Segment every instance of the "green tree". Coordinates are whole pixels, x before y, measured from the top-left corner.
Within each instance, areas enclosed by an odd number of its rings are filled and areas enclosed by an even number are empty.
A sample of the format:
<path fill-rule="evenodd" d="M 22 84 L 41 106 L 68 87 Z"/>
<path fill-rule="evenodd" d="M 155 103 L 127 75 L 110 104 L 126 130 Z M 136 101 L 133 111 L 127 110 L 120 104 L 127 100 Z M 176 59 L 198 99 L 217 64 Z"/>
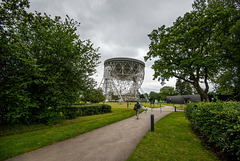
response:
<path fill-rule="evenodd" d="M 240 5 L 239 1 L 233 1 L 227 0 L 229 1 L 213 1 L 209 4 L 210 8 L 214 10 L 216 19 L 218 24 L 216 25 L 214 38 L 216 42 L 219 51 L 219 55 L 223 58 L 221 62 L 219 62 L 222 66 L 222 67 L 214 82 L 216 83 L 216 91 L 217 91 L 223 94 L 233 94 L 239 97 L 240 95 L 240 39 L 240 11 L 239 9 Z"/>
<path fill-rule="evenodd" d="M 113 95 L 112 94 L 111 99 L 115 101 L 119 100 L 119 96 L 117 95 Z"/>
<path fill-rule="evenodd" d="M 46 14 L 42 15 L 39 13 L 27 13 L 24 8 L 29 8 L 29 2 L 26 0 L 3 0 L 0 7 L 0 26 L 1 34 L 0 38 L 1 62 L 0 80 L 1 120 L 2 123 L 15 122 L 22 122 L 26 123 L 37 122 L 46 122 L 58 116 L 64 106 L 69 106 L 76 101 L 80 92 L 89 88 L 94 81 L 91 77 L 95 72 L 95 68 L 98 64 L 100 55 L 98 49 L 94 49 L 90 40 L 82 41 L 76 33 L 77 28 L 80 24 L 67 17 L 64 21 L 59 17 L 52 18 Z"/>
<path fill-rule="evenodd" d="M 217 94 L 230 95 L 235 95 L 237 92 L 235 90 L 237 86 L 238 82 L 238 78 L 236 77 L 235 76 L 237 71 L 236 70 L 232 70 L 231 69 L 223 71 L 223 73 L 218 76 L 215 81 L 216 81 L 215 88 Z"/>
<path fill-rule="evenodd" d="M 218 7 L 224 5 L 224 1 L 216 0 L 209 0 L 207 3 L 206 0 L 196 0 L 193 5 L 193 11 L 187 13 L 182 17 L 178 17 L 173 26 L 165 27 L 164 25 L 157 29 L 152 31 L 149 37 L 151 41 L 147 55 L 144 60 L 158 57 L 159 59 L 155 61 L 152 67 L 155 70 L 154 79 L 157 79 L 163 83 L 171 77 L 175 77 L 191 84 L 202 97 L 207 102 L 209 99 L 207 94 L 209 90 L 209 82 L 218 75 L 221 70 L 225 69 L 224 62 L 231 60 L 225 58 L 233 54 L 226 53 L 227 49 L 224 49 L 225 43 L 229 49 L 228 43 L 233 41 L 239 45 L 239 38 L 235 37 L 239 28 L 235 27 L 239 25 L 236 17 L 239 17 L 238 11 L 234 12 L 238 16 L 234 16 L 228 12 Z M 232 44 L 231 47 L 232 53 L 238 53 L 239 46 Z M 234 19 L 233 23 L 229 24 L 228 28 L 224 28 L 224 23 L 232 20 Z M 228 35 L 229 31 L 234 31 L 235 35 Z M 226 33 L 220 34 L 224 29 L 228 29 Z M 240 53 L 232 59 L 238 59 Z M 206 87 L 199 86 L 202 82 Z M 223 20 L 227 18 L 227 21 Z"/>
<path fill-rule="evenodd" d="M 158 100 L 159 102 L 160 98 L 158 94 L 158 93 L 151 91 L 149 95 L 149 101 L 154 103 L 156 99 L 157 100 Z"/>
<path fill-rule="evenodd" d="M 148 101 L 149 99 L 148 94 L 146 93 L 142 94 L 139 95 L 141 100 L 144 101 Z"/>
<path fill-rule="evenodd" d="M 160 97 L 162 101 L 165 101 L 167 97 L 168 96 L 172 96 L 177 95 L 177 93 L 174 88 L 175 87 L 165 86 L 161 88 L 159 94 Z"/>
<path fill-rule="evenodd" d="M 102 89 L 98 88 L 98 89 L 91 88 L 93 89 L 89 89 L 85 91 L 84 92 L 82 97 L 82 101 L 87 102 L 96 103 L 103 102 L 105 99 L 105 95 L 104 97 Z"/>
<path fill-rule="evenodd" d="M 187 82 L 181 81 L 179 78 L 176 83 L 176 93 L 180 94 L 181 95 L 191 95 L 193 93 L 191 85 Z"/>

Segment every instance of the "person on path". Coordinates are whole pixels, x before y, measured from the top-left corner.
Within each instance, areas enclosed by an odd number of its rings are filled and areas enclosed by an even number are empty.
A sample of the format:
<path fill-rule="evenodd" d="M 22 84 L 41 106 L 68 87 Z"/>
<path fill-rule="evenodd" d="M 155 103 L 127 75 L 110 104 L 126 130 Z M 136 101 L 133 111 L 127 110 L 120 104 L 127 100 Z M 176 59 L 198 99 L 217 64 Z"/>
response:
<path fill-rule="evenodd" d="M 137 104 L 134 105 L 137 107 L 136 111 L 136 115 L 137 119 L 139 119 L 139 115 L 140 105 L 138 101 Z"/>
<path fill-rule="evenodd" d="M 144 108 L 145 114 L 147 111 L 147 109 L 145 105 Z"/>

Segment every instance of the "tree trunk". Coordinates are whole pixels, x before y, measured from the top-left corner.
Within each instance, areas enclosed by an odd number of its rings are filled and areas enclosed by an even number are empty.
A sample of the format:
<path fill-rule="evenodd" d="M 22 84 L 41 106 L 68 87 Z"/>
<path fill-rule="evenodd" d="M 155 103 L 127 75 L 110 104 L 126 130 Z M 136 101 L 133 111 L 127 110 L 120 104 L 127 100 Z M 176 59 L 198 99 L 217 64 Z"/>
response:
<path fill-rule="evenodd" d="M 198 83 L 199 82 L 194 82 L 193 85 L 196 90 L 200 95 L 203 101 L 205 101 L 209 102 L 209 98 L 207 94 L 208 93 L 205 93 Z"/>
<path fill-rule="evenodd" d="M 209 102 L 209 98 L 207 94 L 208 93 L 206 93 L 202 91 L 203 92 L 198 94 L 200 94 L 203 101 L 208 102 Z"/>

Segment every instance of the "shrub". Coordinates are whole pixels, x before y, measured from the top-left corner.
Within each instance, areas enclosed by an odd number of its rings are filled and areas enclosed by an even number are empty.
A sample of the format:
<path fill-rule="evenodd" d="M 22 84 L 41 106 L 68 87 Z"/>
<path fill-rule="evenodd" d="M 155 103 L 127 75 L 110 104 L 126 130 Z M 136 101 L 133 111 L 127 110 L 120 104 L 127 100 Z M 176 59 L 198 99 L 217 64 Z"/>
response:
<path fill-rule="evenodd" d="M 65 110 L 64 108 L 63 113 L 67 119 L 73 119 L 79 116 L 95 115 L 100 114 L 107 113 L 111 112 L 111 106 L 109 105 L 94 104 L 92 105 L 74 105 L 70 107 L 65 107 Z"/>
<path fill-rule="evenodd" d="M 209 143 L 214 143 L 216 147 L 220 149 L 222 154 L 226 155 L 231 160 L 240 160 L 240 103 L 228 102 L 216 102 L 212 103 L 199 103 L 195 104 L 195 103 L 188 104 L 185 110 L 186 117 L 191 123 L 193 127 L 199 131 L 202 135 L 206 137 Z"/>
<path fill-rule="evenodd" d="M 67 16 L 63 21 L 59 16 L 52 18 L 46 14 L 42 14 L 38 12 L 34 13 L 29 13 L 27 8 L 29 8 L 30 4 L 29 0 L 4 0 L 0 2 L 0 37 L 1 41 L 0 46 L 0 118 L 0 124 L 14 124 L 21 123 L 26 124 L 39 123 L 54 123 L 56 119 L 60 117 L 60 113 L 59 106 L 63 106 L 74 103 L 79 96 L 79 94 L 87 89 L 94 87 L 95 81 L 91 76 L 96 72 L 96 68 L 99 63 L 100 54 L 97 47 L 96 50 L 90 40 L 81 40 L 77 32 L 79 23 Z"/>

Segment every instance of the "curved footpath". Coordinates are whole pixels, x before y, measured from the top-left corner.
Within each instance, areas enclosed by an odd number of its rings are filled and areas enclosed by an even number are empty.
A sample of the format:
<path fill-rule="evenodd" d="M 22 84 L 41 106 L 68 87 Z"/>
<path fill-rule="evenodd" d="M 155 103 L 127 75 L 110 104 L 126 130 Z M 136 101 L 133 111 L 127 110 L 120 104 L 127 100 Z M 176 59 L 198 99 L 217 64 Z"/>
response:
<path fill-rule="evenodd" d="M 11 158 L 9 161 L 73 161 L 125 161 L 129 156 L 143 137 L 148 131 L 151 127 L 151 113 L 154 114 L 154 122 L 156 122 L 163 117 L 172 112 L 174 112 L 174 107 L 163 107 L 160 112 L 160 108 L 150 109 L 146 112 L 141 113 L 138 120 L 137 120 L 135 116 L 103 127 L 83 134 L 67 140 L 53 144 L 37 150 Z"/>

